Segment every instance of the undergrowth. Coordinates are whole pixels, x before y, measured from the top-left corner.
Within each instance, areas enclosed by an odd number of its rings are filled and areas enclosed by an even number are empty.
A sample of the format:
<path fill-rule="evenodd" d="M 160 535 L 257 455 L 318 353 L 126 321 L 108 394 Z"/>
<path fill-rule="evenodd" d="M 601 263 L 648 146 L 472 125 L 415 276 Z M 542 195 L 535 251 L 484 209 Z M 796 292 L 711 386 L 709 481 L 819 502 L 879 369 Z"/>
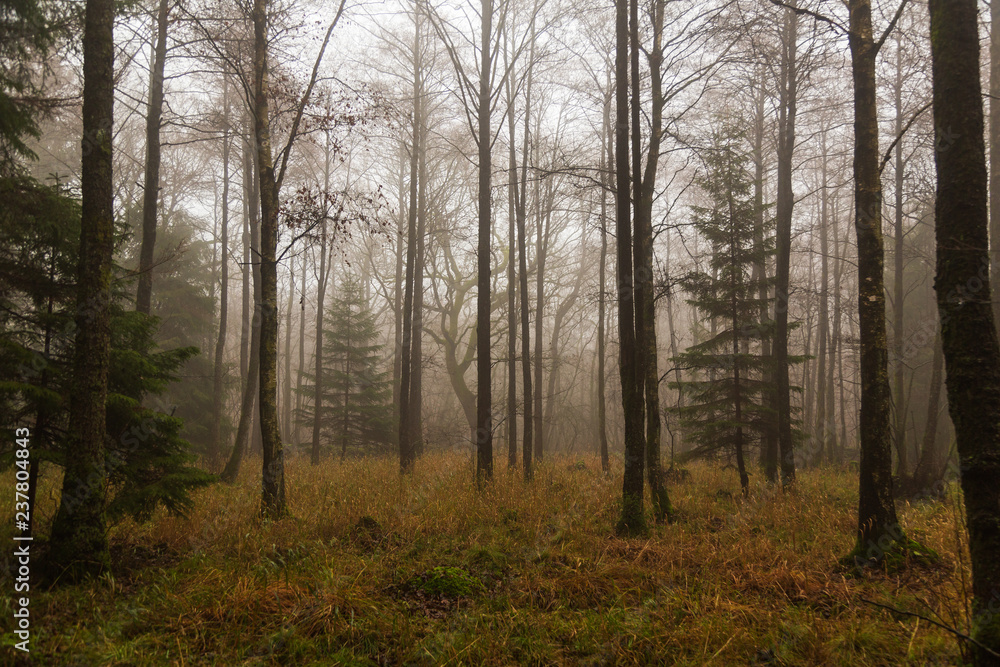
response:
<path fill-rule="evenodd" d="M 414 475 L 401 478 L 395 459 L 326 461 L 316 468 L 300 457 L 287 462 L 290 516 L 270 523 L 259 521 L 260 463 L 248 460 L 236 485 L 217 485 L 197 492 L 193 513 L 185 519 L 158 514 L 148 524 L 120 523 L 110 533 L 115 570 L 98 581 L 31 593 L 33 665 L 523 665 L 546 664 L 614 665 L 835 665 L 958 664 L 960 648 L 951 634 L 918 618 L 898 616 L 863 600 L 912 611 L 959 629 L 967 627 L 967 559 L 956 491 L 941 502 L 898 506 L 904 531 L 939 556 L 935 563 L 846 574 L 836 560 L 854 544 L 857 478 L 847 470 L 804 470 L 789 491 L 757 483 L 743 500 L 735 473 L 697 464 L 668 484 L 677 519 L 669 526 L 652 523 L 645 539 L 615 538 L 621 492 L 621 463 L 605 476 L 596 457 L 550 458 L 537 467 L 533 484 L 499 467 L 493 483 L 477 493 L 468 456 L 435 453 L 419 459 Z M 39 495 L 42 518 L 54 514 L 58 481 L 48 468 Z M 13 662 L 10 600 L 3 595 L 4 662 Z"/>

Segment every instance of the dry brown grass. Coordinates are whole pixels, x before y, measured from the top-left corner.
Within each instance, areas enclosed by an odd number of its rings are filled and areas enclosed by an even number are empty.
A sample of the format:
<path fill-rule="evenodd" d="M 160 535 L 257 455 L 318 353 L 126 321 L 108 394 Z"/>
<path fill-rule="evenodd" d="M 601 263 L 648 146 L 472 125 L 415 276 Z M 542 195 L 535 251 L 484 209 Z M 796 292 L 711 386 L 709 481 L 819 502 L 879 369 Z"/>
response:
<path fill-rule="evenodd" d="M 957 644 L 948 633 L 912 618 L 899 618 L 859 601 L 861 597 L 921 613 L 963 628 L 965 607 L 963 532 L 956 527 L 957 500 L 899 508 L 905 530 L 941 555 L 941 565 L 852 577 L 837 569 L 836 560 L 852 548 L 857 479 L 847 471 L 805 471 L 789 493 L 756 486 L 748 500 L 740 499 L 735 472 L 693 465 L 691 480 L 669 487 L 680 520 L 671 525 L 654 527 L 647 539 L 624 540 L 613 537 L 621 479 L 620 467 L 603 476 L 596 458 L 546 460 L 530 486 L 500 467 L 493 484 L 477 493 L 467 456 L 434 453 L 421 459 L 412 477 L 401 478 L 394 460 L 329 461 L 316 468 L 297 458 L 287 464 L 290 517 L 270 524 L 258 521 L 259 462 L 248 461 L 236 486 L 217 485 L 199 493 L 192 515 L 184 519 L 158 515 L 148 525 L 121 524 L 111 531 L 121 567 L 100 581 L 33 595 L 35 664 L 133 665 L 516 664 L 844 665 L 955 664 L 961 660 Z M 466 592 L 428 589 L 434 573 L 471 580 L 477 585 Z M 585 471 L 569 467 L 582 459 Z"/>

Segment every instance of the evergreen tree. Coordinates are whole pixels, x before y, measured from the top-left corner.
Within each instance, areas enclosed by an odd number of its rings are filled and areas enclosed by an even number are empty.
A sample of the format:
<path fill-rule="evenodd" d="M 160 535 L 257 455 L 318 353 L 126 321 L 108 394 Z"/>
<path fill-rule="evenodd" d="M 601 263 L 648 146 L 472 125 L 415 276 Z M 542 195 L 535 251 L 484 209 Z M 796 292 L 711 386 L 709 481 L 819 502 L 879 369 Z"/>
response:
<path fill-rule="evenodd" d="M 374 315 L 365 299 L 361 286 L 354 278 L 348 278 L 343 285 L 339 296 L 333 300 L 325 320 L 327 324 L 323 334 L 323 367 L 320 393 L 322 408 L 320 421 L 323 440 L 339 450 L 342 460 L 348 452 L 387 453 L 391 446 L 393 427 L 391 402 L 392 386 L 390 374 L 383 369 L 382 345 L 376 342 L 379 334 Z M 308 374 L 302 390 L 307 399 L 315 395 L 315 374 Z M 300 423 L 312 425 L 313 405 L 302 409 L 298 416 Z"/>
<path fill-rule="evenodd" d="M 6 174 L 20 166 L 20 158 L 34 157 L 25 139 L 39 137 L 38 117 L 42 107 L 38 92 L 39 68 L 34 65 L 44 59 L 55 38 L 52 14 L 61 9 L 57 4 L 38 0 L 0 0 L 0 173 Z"/>
<path fill-rule="evenodd" d="M 687 458 L 713 456 L 723 452 L 735 455 L 744 495 L 749 487 L 744 455 L 747 447 L 759 440 L 766 430 L 774 428 L 774 413 L 767 405 L 768 384 L 763 374 L 771 361 L 760 352 L 762 341 L 773 335 L 774 321 L 761 321 L 760 314 L 767 311 L 759 294 L 760 282 L 751 278 L 754 265 L 762 263 L 774 253 L 773 238 L 765 234 L 765 243 L 755 243 L 755 218 L 758 212 L 753 195 L 753 176 L 748 155 L 744 150 L 742 138 L 731 129 L 714 136 L 714 149 L 705 160 L 707 171 L 698 181 L 711 203 L 706 207 L 693 207 L 693 225 L 714 250 L 707 270 L 695 271 L 683 278 L 682 285 L 693 296 L 687 301 L 698 309 L 706 319 L 714 318 L 718 326 L 715 335 L 690 347 L 672 361 L 693 371 L 691 380 L 671 383 L 689 396 L 684 406 L 676 408 L 687 436 L 697 444 Z"/>
<path fill-rule="evenodd" d="M 33 494 L 42 461 L 64 466 L 69 445 L 70 398 L 74 390 L 72 363 L 75 347 L 76 265 L 80 233 L 80 203 L 60 187 L 43 185 L 23 175 L 0 178 L 0 377 L 0 411 L 5 465 L 11 464 L 11 438 L 16 426 L 28 426 L 32 433 L 30 489 Z M 159 319 L 126 311 L 123 305 L 129 286 L 120 278 L 112 283 L 108 393 L 105 409 L 106 434 L 103 465 L 109 489 L 104 514 L 112 521 L 127 515 L 143 521 L 161 504 L 173 513 L 182 513 L 190 506 L 189 491 L 212 481 L 210 476 L 193 467 L 189 443 L 180 435 L 184 422 L 155 400 L 177 379 L 178 370 L 198 352 L 193 346 L 164 350 L 156 345 Z"/>
<path fill-rule="evenodd" d="M 208 344 L 213 326 L 215 302 L 211 293 L 212 261 L 210 244 L 198 238 L 195 220 L 182 209 L 163 213 L 157 236 L 156 283 L 151 295 L 152 310 L 160 320 L 154 338 L 161 348 L 168 349 L 197 346 L 202 347 Z M 163 401 L 176 407 L 176 415 L 183 420 L 182 438 L 191 442 L 196 453 L 208 455 L 211 447 L 210 430 L 213 414 L 213 361 L 209 354 L 196 354 L 186 360 L 177 377 L 164 391 Z M 141 231 L 141 220 L 132 215 L 134 225 L 122 250 L 122 264 L 129 269 L 137 269 Z M 225 420 L 223 428 L 228 430 L 229 424 Z"/>

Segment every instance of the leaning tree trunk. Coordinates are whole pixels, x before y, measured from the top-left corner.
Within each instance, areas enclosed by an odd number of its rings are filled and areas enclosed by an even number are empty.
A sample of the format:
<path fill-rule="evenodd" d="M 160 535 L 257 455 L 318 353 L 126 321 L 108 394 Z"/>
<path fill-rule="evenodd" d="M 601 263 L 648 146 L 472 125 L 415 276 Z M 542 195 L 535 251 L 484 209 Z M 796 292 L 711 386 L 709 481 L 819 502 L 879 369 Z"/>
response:
<path fill-rule="evenodd" d="M 146 123 L 146 150 L 143 201 L 142 236 L 140 252 L 136 305 L 137 312 L 150 314 L 154 264 L 154 256 L 157 227 L 157 207 L 159 196 L 159 176 L 161 159 L 160 130 L 164 97 L 163 87 L 165 66 L 169 0 L 159 0 L 157 16 L 157 33 L 150 73 L 150 84 Z"/>
<path fill-rule="evenodd" d="M 254 408 L 258 391 L 260 335 L 260 293 L 259 262 L 254 260 L 248 263 L 248 270 L 245 274 L 252 283 L 254 308 L 252 317 L 248 314 L 244 316 L 244 321 L 250 328 L 247 356 L 248 360 L 240 407 L 240 414 L 232 451 L 220 478 L 224 482 L 233 483 L 238 476 L 242 461 L 247 452 L 254 424 Z M 256 259 L 259 255 L 259 216 L 255 199 L 250 201 L 246 226 L 250 230 L 244 241 L 247 250 L 244 255 Z M 252 175 L 253 159 L 246 161 L 250 168 L 246 171 Z M 251 187 L 243 192 L 255 193 L 257 188 Z"/>
<path fill-rule="evenodd" d="M 946 367 L 949 410 L 954 424 L 961 467 L 972 570 L 973 615 L 971 633 L 983 648 L 977 646 L 974 653 L 976 665 L 1000 665 L 1000 616 L 995 609 L 1000 583 L 1000 489 L 1000 475 L 1000 346 L 992 317 L 988 238 L 988 183 L 985 159 L 984 126 L 980 78 L 977 3 L 973 0 L 931 0 L 930 5 L 936 164 L 938 177 L 936 208 L 937 273 L 935 283 Z"/>
<path fill-rule="evenodd" d="M 885 300 L 883 271 L 884 255 L 881 214 L 882 196 L 879 167 L 879 147 L 875 69 L 878 50 L 873 38 L 870 0 L 851 0 L 849 5 L 850 17 L 850 44 L 853 71 L 855 147 L 854 151 L 855 219 L 858 253 L 858 288 L 861 394 L 859 428 L 860 446 L 857 550 L 864 552 L 870 545 L 901 538 L 892 492 L 891 422 L 891 397 L 888 378 Z"/>
<path fill-rule="evenodd" d="M 269 89 L 267 57 L 267 0 L 254 0 L 253 10 L 254 38 L 253 66 L 254 70 L 254 130 L 257 143 L 258 165 L 258 178 L 260 186 L 261 224 L 260 282 L 261 286 L 260 317 L 259 386 L 258 403 L 262 442 L 262 489 L 261 514 L 268 518 L 277 518 L 286 513 L 283 448 L 278 426 L 276 399 L 277 390 L 276 370 L 278 335 L 277 282 L 278 192 L 271 150 L 269 119 Z"/>
<path fill-rule="evenodd" d="M 64 474 L 59 508 L 53 523 L 50 541 L 49 562 L 52 575 L 73 579 L 106 572 L 110 565 L 104 512 L 105 478 L 106 401 L 110 360 L 110 310 L 114 236 L 112 150 L 114 83 L 114 3 L 110 0 L 86 0 L 83 42 L 84 63 L 82 164 L 81 175 L 82 208 L 76 313 L 76 333 L 73 371 L 74 389 L 70 398 L 69 445 L 65 450 Z"/>

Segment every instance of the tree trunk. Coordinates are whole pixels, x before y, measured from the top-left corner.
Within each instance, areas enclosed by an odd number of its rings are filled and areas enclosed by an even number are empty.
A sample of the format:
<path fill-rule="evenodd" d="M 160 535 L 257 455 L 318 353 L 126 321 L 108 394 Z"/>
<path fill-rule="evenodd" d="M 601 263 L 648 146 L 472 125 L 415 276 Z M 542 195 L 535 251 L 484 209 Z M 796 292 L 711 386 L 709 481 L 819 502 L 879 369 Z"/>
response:
<path fill-rule="evenodd" d="M 296 441 L 300 446 L 303 442 L 300 417 L 304 400 L 304 392 L 303 388 L 305 364 L 305 339 L 306 319 L 305 315 L 306 273 L 305 267 L 306 263 L 305 256 L 301 261 L 301 275 L 299 305 L 299 322 L 298 365 L 296 373 L 296 380 L 294 418 L 294 435 Z"/>
<path fill-rule="evenodd" d="M 223 185 L 221 225 L 221 255 L 220 270 L 221 278 L 219 328 L 215 349 L 213 377 L 213 412 L 210 436 L 210 458 L 214 466 L 222 453 L 221 432 L 223 413 L 225 359 L 224 358 L 228 321 L 229 253 L 228 229 L 229 217 L 229 168 L 230 148 L 229 99 L 226 93 L 224 101 L 223 159 Z"/>
<path fill-rule="evenodd" d="M 744 291 L 741 287 L 743 273 L 737 259 L 737 241 L 733 232 L 730 243 L 730 257 L 732 272 L 732 283 L 730 307 L 733 314 L 732 323 L 733 339 L 732 343 L 733 363 L 733 386 L 734 420 L 736 425 L 735 442 L 735 449 L 742 494 L 745 498 L 749 496 L 749 480 L 746 470 L 744 452 L 744 443 L 740 365 L 740 348 L 742 328 L 739 315 L 740 309 L 738 301 L 740 294 Z M 734 230 L 736 222 L 732 218 L 734 214 L 734 202 L 731 191 L 729 196 L 730 230 Z"/>
<path fill-rule="evenodd" d="M 822 461 L 826 447 L 828 428 L 827 422 L 830 418 L 827 411 L 828 404 L 827 395 L 827 344 L 829 336 L 829 316 L 828 312 L 829 290 L 829 254 L 828 231 L 829 226 L 828 183 L 828 153 L 826 127 L 821 132 L 821 152 L 822 156 L 821 175 L 822 186 L 820 208 L 820 254 L 821 258 L 818 325 L 818 338 L 816 384 L 817 388 L 815 447 L 815 452 L 809 452 L 817 463 Z"/>
<path fill-rule="evenodd" d="M 411 368 L 409 410 L 411 422 L 409 432 L 409 436 L 414 459 L 423 454 L 422 381 L 423 358 L 422 353 L 423 329 L 425 256 L 427 180 L 426 153 L 427 131 L 424 105 L 422 100 L 418 108 L 417 129 L 419 140 L 417 180 L 418 181 L 415 262 L 413 278 L 413 306 L 411 344 Z M 420 78 L 420 96 L 424 96 L 422 72 Z"/>
<path fill-rule="evenodd" d="M 233 483 L 237 478 L 242 461 L 247 452 L 255 421 L 255 410 L 259 376 L 260 320 L 259 305 L 260 301 L 259 256 L 259 212 L 256 195 L 255 161 L 252 148 L 254 140 L 251 135 L 247 144 L 251 148 L 244 162 L 245 178 L 250 181 L 250 187 L 244 189 L 244 195 L 251 195 L 245 219 L 244 256 L 248 258 L 244 268 L 244 298 L 248 302 L 248 288 L 252 280 L 254 311 L 251 318 L 249 311 L 249 303 L 245 305 L 244 326 L 249 328 L 247 367 L 241 400 L 240 415 L 232 451 L 220 478 L 223 482 Z"/>
<path fill-rule="evenodd" d="M 601 459 L 602 471 L 607 475 L 610 467 L 607 432 L 606 385 L 606 288 L 607 254 L 608 245 L 607 234 L 607 195 L 611 187 L 608 158 L 612 151 L 610 137 L 611 129 L 611 112 L 612 92 L 609 71 L 608 92 L 603 109 L 603 119 L 601 141 L 600 174 L 601 181 L 600 218 L 600 231 L 601 245 L 599 261 L 598 306 L 598 361 L 597 398 L 599 451 Z"/>
<path fill-rule="evenodd" d="M 478 102 L 477 106 L 478 124 L 478 167 L 479 189 L 478 196 L 477 299 L 477 429 L 475 446 L 477 451 L 476 479 L 479 483 L 492 478 L 493 468 L 492 425 L 492 402 L 490 333 L 491 299 L 490 289 L 491 231 L 491 126 L 490 120 L 492 56 L 491 48 L 493 0 L 482 0 L 481 19 L 481 59 Z"/>
<path fill-rule="evenodd" d="M 619 346 L 619 367 L 624 417 L 625 462 L 621 515 L 615 531 L 620 535 L 638 535 L 647 531 L 643 509 L 644 477 L 643 399 L 637 384 L 634 296 L 633 283 L 629 145 L 629 6 L 627 0 L 616 0 L 616 48 L 615 71 L 616 122 L 615 129 L 616 215 Z"/>
<path fill-rule="evenodd" d="M 398 447 L 401 472 L 412 472 L 415 461 L 412 428 L 413 424 L 411 403 L 412 363 L 414 294 L 415 290 L 414 280 L 416 269 L 419 165 L 420 140 L 421 136 L 418 126 L 421 101 L 421 87 L 419 63 L 419 21 L 415 19 L 413 54 L 414 75 L 413 82 L 413 97 L 412 138 L 410 158 L 409 205 L 407 220 L 407 246 L 403 308 L 400 396 L 399 401 L 399 432 Z"/>
<path fill-rule="evenodd" d="M 514 256 L 516 252 L 517 167 L 515 145 L 514 98 L 512 76 L 507 76 L 506 90 L 508 139 L 508 251 L 507 274 L 507 334 L 508 347 L 507 352 L 507 427 L 506 431 L 508 450 L 508 468 L 512 470 L 517 466 L 517 371 L 516 357 L 517 351 L 516 276 Z M 505 35 L 504 50 L 504 65 L 510 67 L 510 33 Z"/>
<path fill-rule="evenodd" d="M 258 403 L 263 455 L 261 514 L 267 518 L 278 518 L 286 513 L 283 448 L 278 426 L 276 403 L 276 370 L 278 331 L 277 308 L 277 262 L 276 253 L 278 234 L 278 192 L 272 155 L 269 122 L 269 77 L 267 61 L 267 0 L 254 0 L 253 8 L 254 42 L 253 64 L 254 82 L 254 127 L 257 146 L 261 212 L 261 238 L 260 271 L 261 295 L 260 312 L 259 389 Z"/>
<path fill-rule="evenodd" d="M 81 175 L 82 211 L 76 311 L 76 332 L 73 375 L 74 389 L 70 398 L 70 429 L 59 508 L 52 527 L 49 556 L 50 572 L 55 576 L 73 580 L 107 571 L 110 565 L 104 513 L 105 473 L 106 402 L 110 359 L 110 307 L 114 241 L 112 147 L 114 87 L 114 3 L 109 0 L 86 0 L 83 42 L 84 63 L 82 164 Z"/>
<path fill-rule="evenodd" d="M 240 362 L 241 392 L 245 392 L 250 366 L 250 346 L 252 321 L 257 322 L 252 318 L 251 303 L 251 267 L 255 265 L 255 259 L 252 254 L 251 241 L 251 227 L 259 224 L 258 213 L 256 180 L 252 144 L 252 132 L 249 128 L 249 115 L 247 121 L 247 135 L 242 145 L 243 181 L 243 223 L 242 244 L 243 250 L 241 319 Z"/>
<path fill-rule="evenodd" d="M 940 330 L 935 337 L 931 376 L 928 393 L 928 401 L 926 421 L 920 457 L 913 475 L 913 487 L 920 491 L 929 489 L 941 478 L 944 468 L 942 453 L 937 441 L 944 359 Z"/>
<path fill-rule="evenodd" d="M 882 196 L 879 168 L 879 147 L 875 67 L 877 51 L 872 32 L 870 0 L 850 0 L 850 44 L 853 71 L 855 148 L 854 152 L 855 218 L 858 252 L 858 270 L 861 401 L 859 431 L 860 442 L 859 481 L 858 551 L 868 550 L 870 544 L 882 544 L 900 539 L 902 535 L 896 515 L 892 490 L 891 423 L 891 398 L 888 379 L 885 300 L 883 271 L 884 257 L 881 214 Z"/>
<path fill-rule="evenodd" d="M 520 308 L 523 401 L 523 428 L 522 455 L 525 480 L 531 481 L 533 474 L 533 438 L 534 434 L 533 389 L 531 368 L 530 305 L 528 282 L 526 241 L 527 195 L 527 169 L 529 153 L 530 122 L 532 79 L 535 49 L 535 25 L 533 20 L 531 26 L 531 42 L 529 47 L 528 68 L 525 86 L 524 122 L 522 136 L 522 160 L 518 190 L 516 217 Z M 513 141 L 513 130 L 511 136 Z"/>
<path fill-rule="evenodd" d="M 824 446 L 826 453 L 826 458 L 829 463 L 838 463 L 839 457 L 836 419 L 835 374 L 840 344 L 840 283 L 842 278 L 843 266 L 839 254 L 839 246 L 837 226 L 837 211 L 835 205 L 832 217 L 832 228 L 827 224 L 827 235 L 832 237 L 833 245 L 832 249 L 834 262 L 833 271 L 834 300 L 831 329 L 829 337 L 828 356 L 828 369 L 827 376 L 824 380 L 827 386 L 826 393 L 826 414 L 824 438 Z"/>
<path fill-rule="evenodd" d="M 650 71 L 651 92 L 650 135 L 648 142 L 645 169 L 641 165 L 641 137 L 639 121 L 640 90 L 637 0 L 633 0 L 630 7 L 632 15 L 631 37 L 632 51 L 632 113 L 634 205 L 635 236 L 634 262 L 636 313 L 637 391 L 645 395 L 646 441 L 646 470 L 651 492 L 655 521 L 664 522 L 672 511 L 663 481 L 660 456 L 661 427 L 655 305 L 653 290 L 653 250 L 652 211 L 656 175 L 661 147 L 663 99 L 661 75 L 664 2 L 653 2 L 650 7 L 653 26 L 653 45 L 646 55 Z"/>
<path fill-rule="evenodd" d="M 1000 2 L 990 2 L 990 46 L 989 117 L 989 230 L 991 261 L 991 281 L 1000 280 Z M 1000 328 L 1000 286 L 994 284 L 992 292 L 993 296 L 992 308 L 995 327 Z"/>
<path fill-rule="evenodd" d="M 791 227 L 794 199 L 792 188 L 792 177 L 797 97 L 797 67 L 796 62 L 797 14 L 790 9 L 786 13 L 780 90 L 776 217 L 776 288 L 774 359 L 779 465 L 783 485 L 793 483 L 795 476 L 795 463 L 792 440 L 788 345 L 789 329 L 788 325 L 791 236 Z"/>
<path fill-rule="evenodd" d="M 313 418 L 311 438 L 311 454 L 310 459 L 311 465 L 315 466 L 320 463 L 322 413 L 323 409 L 323 385 L 325 381 L 323 371 L 324 366 L 323 339 L 325 296 L 328 283 L 330 270 L 327 264 L 328 221 L 325 217 L 321 223 L 320 240 L 320 266 L 317 293 L 315 328 L 313 412 Z M 329 151 L 327 151 L 326 170 L 327 175 L 325 179 L 328 183 L 329 165 Z"/>
<path fill-rule="evenodd" d="M 938 179 L 936 206 L 937 271 L 935 285 L 941 324 L 941 335 L 946 367 L 949 410 L 954 424 L 961 468 L 972 571 L 972 636 L 994 654 L 975 648 L 976 665 L 1000 665 L 1000 616 L 995 609 L 1000 580 L 1000 500 L 1000 430 L 1000 347 L 993 319 L 989 279 L 988 214 L 988 180 L 985 160 L 984 125 L 980 79 L 977 3 L 972 0 L 931 0 L 930 5 L 936 164 Z"/>
<path fill-rule="evenodd" d="M 403 313 L 403 294 L 405 287 L 403 280 L 403 271 L 405 247 L 407 238 L 406 187 L 406 172 L 407 162 L 404 147 L 401 145 L 398 178 L 398 205 L 399 215 L 395 247 L 394 334 L 393 375 L 393 406 L 399 406 L 402 369 Z M 397 443 L 399 426 L 397 420 L 396 429 Z"/>
<path fill-rule="evenodd" d="M 284 433 L 283 440 L 290 440 L 292 436 L 292 414 L 291 387 L 292 383 L 291 362 L 292 314 L 294 303 L 295 279 L 292 264 L 294 260 L 289 261 L 289 292 L 286 313 L 286 319 L 284 361 L 283 365 L 284 379 L 283 395 L 281 407 L 283 428 Z"/>
<path fill-rule="evenodd" d="M 846 445 L 846 411 L 844 387 L 843 358 L 844 345 L 841 339 L 842 324 L 841 287 L 845 263 L 843 257 L 846 252 L 849 229 L 845 228 L 843 244 L 839 241 L 837 227 L 838 217 L 835 213 L 832 231 L 835 255 L 833 329 L 830 348 L 829 393 L 828 404 L 831 425 L 828 452 L 830 462 L 843 462 Z M 834 376 L 835 370 L 837 375 L 840 408 L 839 417 L 842 435 L 838 444 L 837 425 L 835 419 Z"/>
<path fill-rule="evenodd" d="M 765 84 L 765 71 L 762 67 L 757 78 L 758 89 L 756 95 L 753 143 L 754 179 L 754 204 L 755 208 L 754 231 L 754 241 L 756 254 L 762 259 L 753 266 L 752 279 L 758 286 L 758 296 L 760 303 L 759 322 L 763 325 L 771 320 L 767 274 L 767 264 L 763 247 L 765 240 L 764 199 L 764 171 L 765 106 L 767 99 Z M 773 419 L 762 434 L 760 457 L 760 463 L 767 481 L 772 484 L 778 482 L 778 449 L 777 430 Z M 761 343 L 761 354 L 763 359 L 767 360 L 762 377 L 772 389 L 774 372 L 770 337 L 763 337 Z M 775 400 L 773 394 L 765 393 L 761 397 L 765 403 L 773 406 Z M 680 381 L 680 371 L 678 371 L 678 381 Z"/>
<path fill-rule="evenodd" d="M 904 164 L 902 150 L 903 116 L 902 103 L 902 46 L 899 32 L 896 32 L 896 67 L 894 91 L 894 99 L 896 110 L 895 120 L 894 199 L 895 208 L 894 233 L 893 337 L 894 377 L 893 403 L 895 416 L 894 425 L 894 439 L 897 456 L 897 476 L 904 477 L 909 473 L 909 466 L 905 434 L 906 428 L 906 398 L 904 392 L 904 377 L 905 365 L 903 356 L 904 336 L 904 243 L 903 220 L 903 175 Z"/>
<path fill-rule="evenodd" d="M 142 236 L 140 251 L 138 283 L 136 301 L 136 311 L 149 315 L 151 311 L 151 299 L 154 265 L 154 256 L 157 227 L 157 208 L 159 192 L 159 177 L 161 157 L 160 130 L 164 97 L 163 87 L 165 66 L 169 0 L 159 0 L 156 25 L 157 33 L 150 73 L 149 97 L 146 120 L 146 150 L 143 201 Z"/>
<path fill-rule="evenodd" d="M 547 232 L 545 226 L 547 218 L 543 211 L 540 184 L 536 180 L 535 187 L 536 237 L 536 296 L 534 354 L 534 390 L 533 394 L 534 410 L 534 436 L 535 440 L 534 453 L 536 459 L 541 461 L 544 453 L 544 428 L 542 396 L 543 368 L 543 330 L 546 299 L 544 292 L 544 279 L 547 254 Z M 550 200 L 546 192 L 546 203 Z M 541 128 L 536 125 L 536 130 Z M 536 136 L 541 133 L 536 131 Z"/>

